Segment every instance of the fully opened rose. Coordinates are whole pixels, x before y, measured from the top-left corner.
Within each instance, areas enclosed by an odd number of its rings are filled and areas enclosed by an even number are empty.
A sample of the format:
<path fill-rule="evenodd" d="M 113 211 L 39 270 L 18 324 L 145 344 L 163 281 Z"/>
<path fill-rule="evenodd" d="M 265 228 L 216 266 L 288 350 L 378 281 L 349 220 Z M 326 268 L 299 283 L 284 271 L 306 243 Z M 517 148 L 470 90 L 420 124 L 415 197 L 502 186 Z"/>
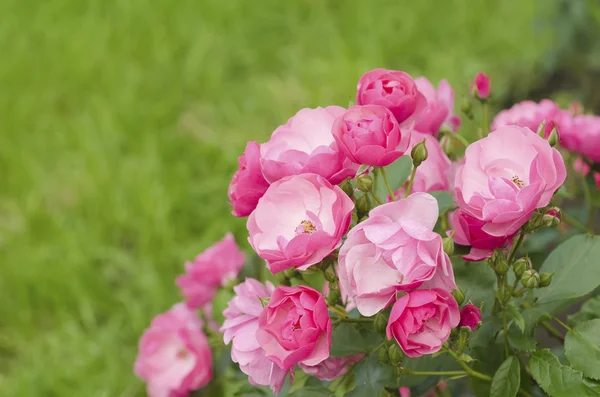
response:
<path fill-rule="evenodd" d="M 452 132 L 456 132 L 460 126 L 461 122 L 460 118 L 454 114 L 454 92 L 447 80 L 440 80 L 437 90 L 427 78 L 420 77 L 414 80 L 418 89 L 425 97 L 427 102 L 426 110 L 417 119 L 415 126 L 415 130 L 425 134 L 436 136 L 442 127 Z"/>
<path fill-rule="evenodd" d="M 240 217 L 248 216 L 255 208 L 259 200 L 267 189 L 270 184 L 263 178 L 262 169 L 260 163 L 260 146 L 255 142 L 248 142 L 244 154 L 238 158 L 239 168 L 233 176 L 228 191 L 229 198 L 233 209 L 232 211 L 233 215 Z"/>
<path fill-rule="evenodd" d="M 569 126 L 560 130 L 561 145 L 571 151 L 582 155 L 595 162 L 600 162 L 600 117 L 593 115 L 581 115 L 573 118 Z"/>
<path fill-rule="evenodd" d="M 337 186 L 333 186 L 323 177 L 313 174 L 304 174 L 285 178 L 271 185 L 248 220 L 249 242 L 259 256 L 267 261 L 267 266 L 273 274 L 289 268 L 304 270 L 319 262 L 340 246 L 342 237 L 348 230 L 354 205 L 351 199 Z"/>
<path fill-rule="evenodd" d="M 550 100 L 546 99 L 538 103 L 531 101 L 524 101 L 519 103 L 508 109 L 500 111 L 493 120 L 492 127 L 492 131 L 497 129 L 502 126 L 513 125 L 517 125 L 523 127 L 527 127 L 533 131 L 537 130 L 542 121 L 549 122 L 553 121 L 558 123 L 560 128 L 566 114 L 560 110 L 557 104 Z"/>

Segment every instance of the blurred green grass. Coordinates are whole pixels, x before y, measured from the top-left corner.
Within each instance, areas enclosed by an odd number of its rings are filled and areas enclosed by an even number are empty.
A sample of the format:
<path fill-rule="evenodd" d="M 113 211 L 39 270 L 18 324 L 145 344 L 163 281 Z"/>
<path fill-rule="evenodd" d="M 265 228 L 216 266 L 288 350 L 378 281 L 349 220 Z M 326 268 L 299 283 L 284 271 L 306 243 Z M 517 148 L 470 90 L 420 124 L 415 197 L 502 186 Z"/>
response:
<path fill-rule="evenodd" d="M 244 220 L 230 217 L 226 189 L 246 140 L 263 140 L 299 108 L 333 104 L 346 105 L 352 100 L 357 79 L 363 72 L 376 67 L 396 68 L 437 80 L 447 77 L 454 86 L 459 100 L 476 71 L 488 71 L 498 95 L 513 74 L 533 76 L 537 62 L 551 45 L 549 32 L 533 29 L 544 11 L 538 1 L 500 1 L 316 0 L 293 1 L 191 0 L 138 0 L 38 1 L 3 0 L 0 4 L 2 61 L 0 65 L 0 319 L 0 394 L 8 396 L 144 396 L 143 384 L 131 374 L 138 336 L 156 313 L 168 309 L 179 297 L 173 278 L 182 271 L 183 262 L 232 229 L 240 242 L 245 240 Z"/>

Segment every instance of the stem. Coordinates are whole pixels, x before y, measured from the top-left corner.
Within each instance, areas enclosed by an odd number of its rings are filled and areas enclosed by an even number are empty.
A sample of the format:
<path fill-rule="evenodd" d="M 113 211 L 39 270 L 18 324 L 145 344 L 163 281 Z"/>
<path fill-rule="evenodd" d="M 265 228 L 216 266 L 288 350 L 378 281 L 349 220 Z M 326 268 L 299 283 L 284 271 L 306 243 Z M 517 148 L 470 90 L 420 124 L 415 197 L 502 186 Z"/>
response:
<path fill-rule="evenodd" d="M 483 128 L 482 128 L 484 136 L 487 136 L 489 133 L 489 122 L 488 107 L 488 103 L 489 102 L 485 101 L 482 103 L 483 113 L 483 119 L 482 117 Z"/>
<path fill-rule="evenodd" d="M 384 182 L 385 183 L 391 198 L 392 198 L 392 201 L 396 201 L 396 198 L 394 192 L 391 187 L 387 178 L 387 176 L 384 167 L 380 167 L 381 172 Z"/>
<path fill-rule="evenodd" d="M 509 352 L 508 339 L 507 315 L 507 313 L 506 309 L 504 304 L 503 306 L 503 331 L 504 347 L 506 358 L 508 358 L 510 354 Z"/>
<path fill-rule="evenodd" d="M 466 375 L 468 374 L 464 371 L 415 371 L 407 369 L 403 369 L 402 372 L 409 375 L 435 376 L 437 375 L 444 376 L 449 376 Z"/>
<path fill-rule="evenodd" d="M 343 312 L 334 306 L 330 306 L 327 308 L 332 311 L 338 315 L 340 320 L 346 319 L 348 318 L 347 314 Z"/>
<path fill-rule="evenodd" d="M 368 193 L 370 193 L 372 197 L 379 205 L 383 204 L 381 200 L 376 196 L 373 190 L 372 190 Z"/>
<path fill-rule="evenodd" d="M 461 143 L 465 148 L 469 146 L 469 142 L 463 137 L 457 133 L 453 133 L 455 134 L 450 134 L 446 135 L 449 136 Z"/>
<path fill-rule="evenodd" d="M 407 197 L 410 195 L 412 188 L 412 187 L 416 173 L 417 167 L 413 166 L 410 177 L 408 186 L 406 190 L 406 194 L 405 197 Z"/>
<path fill-rule="evenodd" d="M 369 318 L 351 318 L 347 317 L 349 318 L 338 318 L 337 320 L 341 322 L 352 323 L 373 323 L 374 320 Z"/>
<path fill-rule="evenodd" d="M 571 328 L 566 324 L 558 318 L 554 316 L 553 317 L 554 320 L 568 331 L 571 331 Z"/>
<path fill-rule="evenodd" d="M 574 227 L 578 230 L 585 233 L 589 233 L 592 234 L 592 231 L 587 228 L 584 224 L 575 218 L 569 215 L 563 211 L 561 215 L 561 219 L 566 223 Z"/>
<path fill-rule="evenodd" d="M 514 243 L 507 260 L 509 264 L 510 265 L 514 259 L 514 257 L 518 249 L 523 241 L 524 237 L 525 237 L 525 233 L 521 232 L 518 239 L 516 243 Z"/>
<path fill-rule="evenodd" d="M 564 338 L 560 332 L 546 321 L 542 322 L 541 323 L 541 324 L 551 335 L 555 337 L 561 341 L 564 341 Z"/>

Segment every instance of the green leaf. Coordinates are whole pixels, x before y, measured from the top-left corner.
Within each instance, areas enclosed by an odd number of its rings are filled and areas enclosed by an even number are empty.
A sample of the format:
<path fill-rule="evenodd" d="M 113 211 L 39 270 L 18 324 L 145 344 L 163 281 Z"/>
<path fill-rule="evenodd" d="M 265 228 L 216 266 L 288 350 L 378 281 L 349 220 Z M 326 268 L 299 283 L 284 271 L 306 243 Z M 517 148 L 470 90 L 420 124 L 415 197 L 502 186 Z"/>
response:
<path fill-rule="evenodd" d="M 582 372 L 587 377 L 599 380 L 600 378 L 600 319 L 595 319 L 579 324 L 574 328 L 567 332 L 565 339 L 565 354 L 572 367 Z"/>
<path fill-rule="evenodd" d="M 434 191 L 429 192 L 438 202 L 439 212 L 440 216 L 442 214 L 454 206 L 454 201 L 451 195 L 448 191 Z"/>
<path fill-rule="evenodd" d="M 580 309 L 577 313 L 568 316 L 568 321 L 570 326 L 573 327 L 580 323 L 590 320 L 600 318 L 600 296 L 596 296 L 584 302 Z"/>
<path fill-rule="evenodd" d="M 330 354 L 333 357 L 342 357 L 362 353 L 366 353 L 378 346 L 381 342 L 381 337 L 376 333 L 363 328 L 359 328 L 356 324 L 346 323 L 341 323 L 334 328 L 332 334 L 332 340 Z"/>
<path fill-rule="evenodd" d="M 548 349 L 541 349 L 532 354 L 529 361 L 532 375 L 535 380 L 544 391 L 553 397 L 584 397 L 591 396 L 595 397 L 600 396 L 600 392 L 595 390 L 592 382 L 584 381 L 582 373 L 577 371 L 570 367 L 561 364 L 556 356 L 551 353 Z"/>
<path fill-rule="evenodd" d="M 348 393 L 345 397 L 374 397 L 379 396 L 380 391 L 385 387 L 389 385 L 395 385 L 396 379 L 394 369 L 389 365 L 381 362 L 378 355 L 374 354 L 369 356 L 358 363 L 355 368 L 355 389 Z"/>
<path fill-rule="evenodd" d="M 513 321 L 521 331 L 523 333 L 525 330 L 525 320 L 519 309 L 515 306 L 511 304 L 510 304 L 508 305 L 507 306 L 507 311 Z"/>
<path fill-rule="evenodd" d="M 481 264 L 482 263 L 469 262 L 453 257 L 452 260 L 456 282 L 465 293 L 466 297 L 466 301 L 471 300 L 477 307 L 481 301 L 484 301 L 484 310 L 492 308 L 494 297 L 490 292 L 494 290 L 496 279 L 494 272 L 490 271 L 489 267 Z"/>
<path fill-rule="evenodd" d="M 513 327 L 508 330 L 508 341 L 511 346 L 518 350 L 530 352 L 535 350 L 537 343 L 534 334 L 526 332 L 524 333 Z"/>
<path fill-rule="evenodd" d="M 494 375 L 491 386 L 490 397 L 514 397 L 518 393 L 520 382 L 520 361 L 516 358 L 511 356 L 502 363 Z"/>
<path fill-rule="evenodd" d="M 412 168 L 412 159 L 408 156 L 403 156 L 385 168 L 386 175 L 391 188 L 395 191 L 400 188 L 407 179 L 411 172 Z M 389 194 L 381 173 L 379 171 L 377 186 L 376 195 L 385 202 Z"/>
<path fill-rule="evenodd" d="M 288 397 L 327 397 L 333 395 L 334 393 L 325 387 L 321 385 L 310 385 L 312 386 L 307 386 L 297 390 L 288 394 Z"/>
<path fill-rule="evenodd" d="M 546 303 L 574 299 L 585 295 L 594 290 L 600 283 L 600 267 L 597 262 L 600 257 L 600 236 L 577 235 L 560 244 L 548 257 L 541 267 L 540 272 L 555 273 L 550 287 L 535 290 L 534 295 L 541 303 Z"/>
<path fill-rule="evenodd" d="M 486 374 L 494 374 L 502 364 L 504 359 L 504 349 L 503 344 L 498 343 L 487 346 L 474 348 L 470 351 L 475 360 L 472 367 L 477 371 Z M 474 392 L 477 397 L 489 397 L 491 392 L 491 383 L 471 376 L 470 382 Z"/>

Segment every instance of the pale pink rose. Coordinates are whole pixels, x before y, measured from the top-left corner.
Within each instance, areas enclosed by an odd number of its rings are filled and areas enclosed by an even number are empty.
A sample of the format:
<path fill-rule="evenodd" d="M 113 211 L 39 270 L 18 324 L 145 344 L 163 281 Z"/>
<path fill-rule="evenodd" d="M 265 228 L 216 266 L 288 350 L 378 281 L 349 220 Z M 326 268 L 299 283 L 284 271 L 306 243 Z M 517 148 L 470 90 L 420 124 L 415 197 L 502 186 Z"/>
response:
<path fill-rule="evenodd" d="M 478 307 L 470 303 L 463 307 L 460 311 L 460 320 L 459 327 L 469 327 L 473 331 L 477 330 L 481 322 L 481 318 L 482 318 L 480 310 Z"/>
<path fill-rule="evenodd" d="M 269 184 L 263 177 L 260 161 L 260 146 L 255 142 L 248 142 L 244 154 L 238 158 L 239 167 L 233 176 L 228 191 L 230 202 L 233 208 L 232 214 L 238 217 L 244 217 L 249 215 L 255 208 L 259 200 L 267 189 Z"/>
<path fill-rule="evenodd" d="M 576 158 L 573 164 L 573 168 L 576 173 L 585 176 L 589 173 L 591 169 L 590 165 L 585 162 L 581 157 L 577 157 L 579 158 Z"/>
<path fill-rule="evenodd" d="M 518 103 L 507 109 L 500 111 L 496 116 L 493 121 L 491 129 L 493 131 L 503 126 L 512 125 L 517 125 L 522 127 L 526 127 L 535 132 L 543 121 L 549 124 L 558 122 L 560 131 L 560 121 L 562 121 L 564 116 L 557 104 L 550 100 L 545 99 L 537 103 L 529 100 Z"/>
<path fill-rule="evenodd" d="M 492 236 L 508 236 L 514 233 L 527 222 L 535 209 L 547 206 L 554 194 L 565 180 L 566 172 L 564 161 L 560 153 L 549 145 L 547 141 L 526 127 L 512 126 L 503 126 L 484 138 L 471 144 L 466 150 L 464 163 L 459 169 L 455 177 L 456 200 L 461 211 L 486 223 L 482 227 L 482 231 Z"/>
<path fill-rule="evenodd" d="M 401 131 L 392 113 L 384 107 L 376 105 L 367 105 L 363 106 L 351 106 L 346 113 L 336 119 L 332 129 L 333 135 L 338 145 L 344 152 L 353 163 L 377 166 L 387 166 L 403 155 L 408 148 L 410 137 L 410 130 Z"/>
<path fill-rule="evenodd" d="M 395 339 L 407 356 L 413 358 L 435 353 L 439 351 L 450 335 L 452 329 L 458 326 L 460 319 L 458 305 L 450 293 L 441 289 L 432 289 L 428 290 L 419 290 L 408 293 L 397 300 L 391 311 L 386 330 L 386 335 L 389 340 Z"/>
<path fill-rule="evenodd" d="M 304 270 L 317 263 L 339 247 L 342 238 L 348 229 L 354 207 L 352 200 L 337 186 L 333 186 L 324 178 L 314 174 L 304 174 L 285 178 L 271 185 L 248 220 L 249 241 L 258 255 L 266 261 L 269 269 L 273 274 L 289 268 Z"/>
<path fill-rule="evenodd" d="M 342 357 L 330 357 L 315 366 L 309 366 L 302 364 L 299 365 L 304 372 L 318 379 L 330 381 L 346 374 L 350 366 L 356 363 L 366 356 L 363 354 L 359 354 L 357 355 Z"/>
<path fill-rule="evenodd" d="M 279 286 L 274 291 L 269 302 L 259 317 L 259 326 L 256 336 L 267 357 L 278 365 L 283 370 L 289 370 L 297 364 L 312 366 L 318 365 L 329 357 L 332 332 L 332 325 L 328 313 L 328 307 L 322 294 L 312 288 L 305 286 L 297 286 L 293 287 Z"/>
<path fill-rule="evenodd" d="M 379 105 L 388 108 L 394 115 L 399 124 L 413 124 L 427 106 L 427 101 L 423 95 L 419 90 L 413 78 L 407 73 L 400 71 L 388 70 L 380 68 L 365 73 L 360 79 L 357 85 L 357 105 Z"/>
<path fill-rule="evenodd" d="M 485 99 L 489 97 L 491 89 L 490 79 L 485 73 L 479 72 L 475 78 L 472 84 L 472 92 L 482 99 Z"/>
<path fill-rule="evenodd" d="M 566 128 L 561 128 L 561 145 L 571 151 L 582 155 L 595 162 L 600 162 L 600 116 L 590 115 L 581 115 L 573 118 L 570 126 Z"/>
<path fill-rule="evenodd" d="M 425 97 L 427 101 L 427 107 L 425 111 L 416 121 L 415 128 L 419 132 L 431 135 L 436 136 L 442 127 L 452 132 L 456 132 L 460 126 L 461 122 L 460 118 L 454 114 L 454 92 L 446 79 L 441 80 L 437 90 L 427 78 L 420 77 L 414 80 L 418 89 Z"/>
<path fill-rule="evenodd" d="M 330 106 L 325 108 L 303 109 L 297 112 L 286 124 L 279 127 L 274 131 L 269 141 L 261 145 L 260 150 L 262 170 L 266 180 L 272 183 L 286 176 L 308 173 L 317 174 L 325 178 L 332 184 L 339 184 L 348 177 L 353 177 L 356 173 L 358 166 L 347 159 L 337 145 L 332 134 L 332 126 L 336 118 L 344 114 L 345 109 L 337 106 Z"/>
<path fill-rule="evenodd" d="M 223 239 L 207 249 L 195 258 L 193 262 L 186 262 L 185 267 L 186 273 L 176 279 L 176 283 L 181 289 L 182 294 L 186 299 L 187 305 L 192 308 L 199 308 L 211 302 L 219 287 L 236 278 L 245 261 L 245 255 L 238 247 L 232 235 L 229 232 Z"/>
<path fill-rule="evenodd" d="M 292 380 L 294 375 L 294 369 L 287 371 L 282 370 L 273 362 L 266 357 L 265 352 L 258 342 L 255 334 L 258 329 L 259 317 L 263 310 L 262 304 L 259 298 L 270 298 L 274 290 L 273 286 L 268 280 L 265 286 L 253 278 L 247 278 L 244 282 L 234 287 L 235 295 L 228 304 L 223 313 L 225 320 L 221 329 L 224 334 L 225 345 L 231 343 L 231 356 L 233 361 L 239 364 L 241 371 L 249 377 L 249 382 L 254 385 L 270 386 L 274 393 L 278 394 L 281 390 L 289 373 Z"/>
<path fill-rule="evenodd" d="M 479 261 L 491 257 L 494 249 L 507 247 L 511 242 L 514 235 L 504 236 L 492 236 L 483 231 L 482 228 L 486 223 L 459 210 L 455 210 L 449 214 L 448 219 L 451 227 L 454 232 L 454 242 L 459 245 L 467 246 L 471 246 L 470 252 L 462 258 L 468 261 Z"/>
<path fill-rule="evenodd" d="M 399 390 L 400 397 L 411 397 L 411 392 L 410 388 L 406 387 L 400 387 Z"/>
<path fill-rule="evenodd" d="M 136 375 L 147 383 L 147 392 L 150 397 L 181 397 L 186 396 L 191 392 L 206 386 L 213 376 L 212 361 L 212 354 L 207 339 L 202 330 L 202 324 L 197 315 L 184 304 L 180 302 L 168 311 L 155 317 L 140 339 L 138 355 L 135 362 L 134 369 Z"/>
<path fill-rule="evenodd" d="M 360 313 L 365 316 L 372 316 L 392 303 L 398 291 L 406 291 L 418 288 L 441 288 L 451 291 L 456 287 L 452 268 L 449 257 L 443 250 L 441 236 L 433 232 L 438 216 L 438 205 L 436 199 L 427 193 L 415 193 L 405 199 L 381 205 L 370 211 L 369 218 L 355 226 L 349 233 L 339 252 L 338 265 L 337 269 L 342 291 L 354 300 Z"/>

